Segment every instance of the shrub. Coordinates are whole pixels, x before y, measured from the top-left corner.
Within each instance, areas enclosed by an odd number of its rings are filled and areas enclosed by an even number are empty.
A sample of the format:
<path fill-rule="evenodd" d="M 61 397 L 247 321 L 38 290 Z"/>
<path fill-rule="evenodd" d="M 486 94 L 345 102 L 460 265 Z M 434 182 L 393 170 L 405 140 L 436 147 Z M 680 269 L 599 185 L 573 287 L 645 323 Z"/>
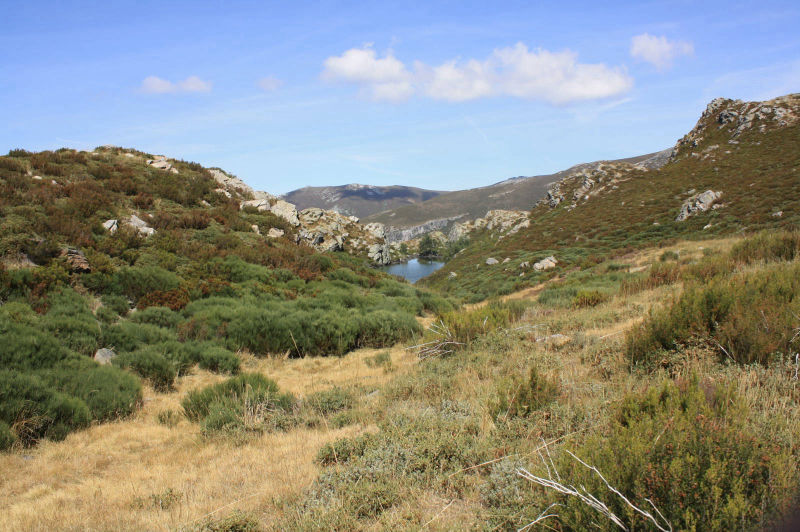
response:
<path fill-rule="evenodd" d="M 234 353 L 224 348 L 213 346 L 204 346 L 199 350 L 198 357 L 199 366 L 203 369 L 217 373 L 237 374 L 240 370 L 241 362 L 240 358 Z"/>
<path fill-rule="evenodd" d="M 373 434 L 366 434 L 351 438 L 340 438 L 330 443 L 326 444 L 318 451 L 315 462 L 323 466 L 331 465 L 335 463 L 342 464 L 363 455 L 364 451 L 374 438 Z"/>
<path fill-rule="evenodd" d="M 168 410 L 163 410 L 158 413 L 157 417 L 158 423 L 168 427 L 173 428 L 179 424 L 182 417 L 178 411 L 170 409 L 166 409 Z"/>
<path fill-rule="evenodd" d="M 182 319 L 180 315 L 169 308 L 152 306 L 154 307 L 148 307 L 132 314 L 130 319 L 135 323 L 144 323 L 166 328 L 175 328 Z"/>
<path fill-rule="evenodd" d="M 132 300 L 137 301 L 147 294 L 157 291 L 166 292 L 177 289 L 179 287 L 181 280 L 176 274 L 162 268 L 155 266 L 150 266 L 146 267 L 128 267 L 122 268 L 115 273 L 114 284 L 121 292 Z"/>
<path fill-rule="evenodd" d="M 661 254 L 659 258 L 660 262 L 672 261 L 676 261 L 679 259 L 679 255 L 675 252 L 670 250 L 669 251 L 665 251 Z"/>
<path fill-rule="evenodd" d="M 13 323 L 0 319 L 0 334 L 3 340 L 0 344 L 0 368 L 23 371 L 51 367 L 60 361 L 76 355 L 68 351 L 52 336 L 35 327 Z"/>
<path fill-rule="evenodd" d="M 609 299 L 608 295 L 597 290 L 579 290 L 576 294 L 573 299 L 572 305 L 577 308 L 594 307 L 605 302 Z"/>
<path fill-rule="evenodd" d="M 773 446 L 761 435 L 749 432 L 742 424 L 747 415 L 737 397 L 730 389 L 693 380 L 689 382 L 667 382 L 641 396 L 630 396 L 623 401 L 608 432 L 590 438 L 575 454 L 598 469 L 612 485 L 632 501 L 647 506 L 643 501 L 650 500 L 671 523 L 675 530 L 733 530 L 759 528 L 764 518 L 776 509 L 795 481 L 793 460 Z M 564 456 L 558 468 L 564 483 L 583 487 L 606 503 L 611 511 L 622 518 L 630 529 L 647 529 L 648 522 L 618 498 L 610 495 L 605 485 L 597 475 L 570 457 Z M 560 498 L 559 519 L 566 529 L 583 529 L 587 523 L 598 522 L 597 512 L 573 498 Z M 602 524 L 604 529 L 617 530 L 609 520 Z"/>
<path fill-rule="evenodd" d="M 145 345 L 151 345 L 171 341 L 175 341 L 177 337 L 176 333 L 168 329 L 145 323 L 135 323 L 131 321 L 122 321 L 120 323 L 108 326 L 103 329 L 102 338 L 103 345 L 111 347 L 118 351 L 133 351 Z"/>
<path fill-rule="evenodd" d="M 128 298 L 120 295 L 106 294 L 101 296 L 101 301 L 105 307 L 116 313 L 117 315 L 124 316 L 130 311 L 130 304 Z"/>
<path fill-rule="evenodd" d="M 169 360 L 153 348 L 146 348 L 132 352 L 121 354 L 111 360 L 113 364 L 124 369 L 130 369 L 140 376 L 149 380 L 154 388 L 161 391 L 165 391 L 171 389 L 177 373 L 177 370 L 174 363 Z"/>
<path fill-rule="evenodd" d="M 134 411 L 141 399 L 141 384 L 137 378 L 115 367 L 109 366 L 100 366 L 90 359 L 73 359 L 61 363 L 53 369 L 40 371 L 38 374 L 42 380 L 58 391 L 80 399 L 87 405 L 93 420 L 107 420 L 128 415 Z"/>
<path fill-rule="evenodd" d="M 290 411 L 295 401 L 291 394 L 280 392 L 276 383 L 261 374 L 246 373 L 202 389 L 189 392 L 182 402 L 185 414 L 190 421 L 201 422 L 205 433 L 248 431 L 260 431 L 284 427 L 286 414 Z"/>
<path fill-rule="evenodd" d="M 776 264 L 756 272 L 746 272 L 727 277 L 714 278 L 705 285 L 688 283 L 682 295 L 663 309 L 654 311 L 640 326 L 631 329 L 627 337 L 627 352 L 632 363 L 652 363 L 659 349 L 674 349 L 693 338 L 712 343 L 722 357 L 744 364 L 755 363 L 767 364 L 771 356 L 778 353 L 787 354 L 792 350 L 793 330 L 797 325 L 797 316 L 800 311 L 800 298 L 795 297 L 800 291 L 800 263 Z"/>
<path fill-rule="evenodd" d="M 364 361 L 367 366 L 371 368 L 376 367 L 384 367 L 385 372 L 391 371 L 392 367 L 392 361 L 390 352 L 384 351 L 385 352 L 380 352 L 370 357 L 366 357 Z"/>
<path fill-rule="evenodd" d="M 262 528 L 257 519 L 252 516 L 240 511 L 235 511 L 232 514 L 220 519 L 208 518 L 192 530 L 196 532 L 260 532 Z"/>
<path fill-rule="evenodd" d="M 326 416 L 339 411 L 352 408 L 354 402 L 354 398 L 352 392 L 338 387 L 335 387 L 328 390 L 314 393 L 306 397 L 306 402 L 316 413 Z"/>
<path fill-rule="evenodd" d="M 525 417 L 555 401 L 559 392 L 559 387 L 555 382 L 541 375 L 535 367 L 531 367 L 527 379 L 514 378 L 503 381 L 497 387 L 496 401 L 489 407 L 495 419 L 514 417 Z"/>
<path fill-rule="evenodd" d="M 89 409 L 80 399 L 55 391 L 38 377 L 11 371 L 0 370 L 0 420 L 9 425 L 18 441 L 23 445 L 28 446 L 45 437 L 55 440 L 62 440 L 70 431 L 87 426 L 92 418 Z"/>

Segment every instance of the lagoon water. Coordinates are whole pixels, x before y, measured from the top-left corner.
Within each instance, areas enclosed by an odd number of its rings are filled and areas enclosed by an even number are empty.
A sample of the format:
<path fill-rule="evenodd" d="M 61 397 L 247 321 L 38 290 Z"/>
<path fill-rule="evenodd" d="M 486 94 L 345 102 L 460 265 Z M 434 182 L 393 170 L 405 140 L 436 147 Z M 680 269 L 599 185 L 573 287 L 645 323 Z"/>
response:
<path fill-rule="evenodd" d="M 414 258 L 404 263 L 394 264 L 381 268 L 388 273 L 402 277 L 413 283 L 426 276 L 431 274 L 443 266 L 445 262 L 423 260 Z"/>

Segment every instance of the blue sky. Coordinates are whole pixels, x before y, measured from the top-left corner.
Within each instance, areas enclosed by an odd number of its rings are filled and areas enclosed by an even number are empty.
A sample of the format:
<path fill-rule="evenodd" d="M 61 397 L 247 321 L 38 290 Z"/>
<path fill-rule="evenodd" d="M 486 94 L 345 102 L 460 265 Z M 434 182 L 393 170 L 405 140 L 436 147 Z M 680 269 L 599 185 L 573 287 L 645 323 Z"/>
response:
<path fill-rule="evenodd" d="M 302 186 L 352 183 L 401 184 L 447 190 L 486 185 L 513 176 L 549 173 L 583 161 L 631 156 L 667 148 L 691 128 L 708 101 L 717 96 L 760 100 L 800 90 L 800 5 L 795 2 L 426 2 L 422 3 L 356 2 L 4 2 L 0 24 L 0 153 L 18 147 L 34 150 L 68 147 L 84 149 L 113 144 L 222 167 L 260 189 L 279 194 Z"/>

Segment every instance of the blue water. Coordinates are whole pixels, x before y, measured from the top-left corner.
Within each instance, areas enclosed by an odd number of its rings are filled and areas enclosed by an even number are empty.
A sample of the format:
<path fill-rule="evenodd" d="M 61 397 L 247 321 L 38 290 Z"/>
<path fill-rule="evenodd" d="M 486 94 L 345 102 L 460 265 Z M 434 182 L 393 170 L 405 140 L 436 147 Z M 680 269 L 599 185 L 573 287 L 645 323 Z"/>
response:
<path fill-rule="evenodd" d="M 443 266 L 445 262 L 429 261 L 422 259 L 412 259 L 407 262 L 403 263 L 394 264 L 381 268 L 388 273 L 402 277 L 413 283 L 426 276 L 431 274 Z"/>

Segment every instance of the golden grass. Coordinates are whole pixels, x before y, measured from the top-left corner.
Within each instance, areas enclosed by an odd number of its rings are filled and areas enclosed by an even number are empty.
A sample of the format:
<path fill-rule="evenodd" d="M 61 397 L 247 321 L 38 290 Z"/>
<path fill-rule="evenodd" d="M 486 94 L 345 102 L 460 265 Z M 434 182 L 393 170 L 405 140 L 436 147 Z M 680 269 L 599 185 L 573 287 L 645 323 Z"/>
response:
<path fill-rule="evenodd" d="M 316 477 L 318 469 L 312 462 L 320 447 L 337 438 L 352 435 L 364 429 L 357 425 L 337 430 L 300 428 L 288 432 L 267 434 L 238 446 L 221 439 L 203 439 L 197 426 L 183 419 L 172 429 L 158 423 L 159 411 L 180 409 L 180 400 L 189 390 L 216 382 L 225 378 L 203 371 L 178 379 L 176 392 L 164 394 L 146 388 L 143 408 L 130 419 L 96 426 L 71 435 L 63 442 L 44 442 L 37 447 L 20 453 L 0 455 L 0 530 L 173 530 L 192 523 L 213 512 L 217 518 L 237 509 L 250 512 L 267 525 L 280 515 L 282 502 L 297 497 Z M 262 372 L 275 379 L 282 388 L 303 395 L 336 385 L 379 385 L 392 377 L 380 368 L 368 368 L 363 359 L 385 350 L 361 349 L 341 358 L 265 359 L 244 355 L 244 370 Z M 395 371 L 407 371 L 417 361 L 413 353 L 397 346 L 389 350 Z M 171 489 L 179 498 L 169 509 L 154 508 L 149 496 L 161 494 Z"/>

